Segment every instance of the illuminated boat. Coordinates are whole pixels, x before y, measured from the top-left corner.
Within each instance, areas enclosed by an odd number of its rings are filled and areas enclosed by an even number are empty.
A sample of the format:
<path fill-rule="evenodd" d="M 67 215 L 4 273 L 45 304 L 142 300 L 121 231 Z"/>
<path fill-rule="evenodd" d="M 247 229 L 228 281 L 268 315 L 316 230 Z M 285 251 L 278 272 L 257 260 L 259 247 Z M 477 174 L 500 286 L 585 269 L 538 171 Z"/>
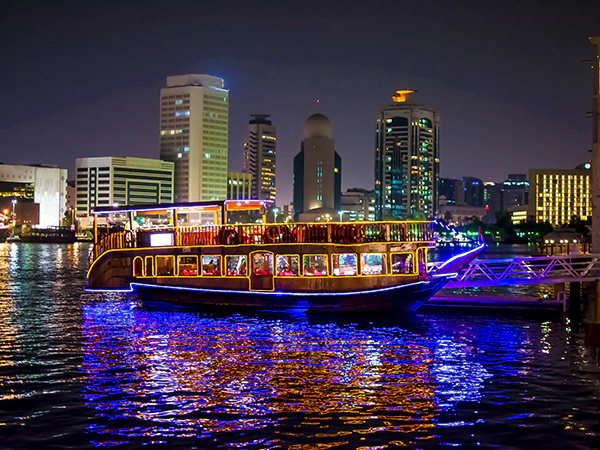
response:
<path fill-rule="evenodd" d="M 448 260 L 433 273 L 427 271 L 428 251 L 435 245 L 432 222 L 424 221 L 277 223 L 265 223 L 269 201 L 243 200 L 206 203 L 191 203 L 99 208 L 93 211 L 94 227 L 94 244 L 91 250 L 88 277 L 88 291 L 105 290 L 135 292 L 143 301 L 163 301 L 212 307 L 354 311 L 377 311 L 399 309 L 416 309 L 428 299 L 483 249 L 483 245 Z M 233 223 L 236 213 L 258 211 L 260 223 Z M 200 225 L 198 221 L 207 215 L 212 216 L 213 225 Z M 120 220 L 125 224 L 120 231 L 109 227 Z"/>

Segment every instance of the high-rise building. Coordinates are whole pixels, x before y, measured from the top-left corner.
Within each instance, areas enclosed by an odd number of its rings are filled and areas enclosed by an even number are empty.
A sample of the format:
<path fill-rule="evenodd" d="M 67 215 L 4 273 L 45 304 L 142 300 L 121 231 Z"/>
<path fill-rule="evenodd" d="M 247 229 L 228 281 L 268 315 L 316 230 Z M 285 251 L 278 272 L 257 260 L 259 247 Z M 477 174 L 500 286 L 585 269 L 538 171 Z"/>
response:
<path fill-rule="evenodd" d="M 174 163 L 175 171 L 174 202 L 180 202 L 223 200 L 227 198 L 228 144 L 228 90 L 224 89 L 224 80 L 213 76 L 191 74 L 167 77 L 167 87 L 161 89 L 160 148 L 160 159 Z"/>
<path fill-rule="evenodd" d="M 15 200 L 15 211 L 18 223 L 28 223 L 44 227 L 53 226 L 60 226 L 66 212 L 67 190 L 67 180 L 68 170 L 46 165 L 14 165 L 0 164 L 0 209 L 3 213 L 6 209 L 9 213 L 13 207 L 12 201 Z"/>
<path fill-rule="evenodd" d="M 376 126 L 375 171 L 376 217 L 381 220 L 388 213 L 399 219 L 418 216 L 431 217 L 435 215 L 438 205 L 439 149 L 439 115 L 433 110 L 409 101 L 409 96 L 415 91 L 409 90 L 398 90 L 392 98 L 393 102 L 378 114 Z"/>
<path fill-rule="evenodd" d="M 496 213 L 503 210 L 503 184 L 490 181 L 483 182 L 483 192 L 484 204 L 486 213 L 482 221 L 487 224 L 496 224 Z"/>
<path fill-rule="evenodd" d="M 354 221 L 371 221 L 375 220 L 375 196 L 374 191 L 360 188 L 351 188 L 342 193 L 341 199 L 340 220 L 353 222 Z"/>
<path fill-rule="evenodd" d="M 245 199 L 251 199 L 252 182 L 253 178 L 252 174 L 248 173 L 236 172 L 228 172 L 228 199 L 232 200 Z"/>
<path fill-rule="evenodd" d="M 76 216 L 81 219 L 89 218 L 92 210 L 96 207 L 106 207 L 114 204 L 127 205 L 173 203 L 173 193 L 174 163 L 148 158 L 120 157 L 92 157 L 90 158 L 77 158 L 76 163 L 76 187 L 77 191 Z M 84 219 L 82 226 L 88 225 Z"/>
<path fill-rule="evenodd" d="M 593 36 L 589 38 L 594 50 L 592 63 L 593 73 L 593 85 L 592 94 L 593 106 L 591 120 L 592 118 L 592 160 L 593 170 L 596 174 L 600 174 L 600 36 Z M 592 248 L 594 252 L 600 251 L 600 176 L 597 175 L 592 181 L 592 200 L 593 204 L 592 233 Z"/>
<path fill-rule="evenodd" d="M 243 172 L 252 175 L 252 189 L 251 198 L 256 199 L 276 200 L 276 129 L 271 120 L 268 120 L 269 115 L 263 114 L 254 114 L 249 122 L 248 137 L 244 145 L 244 161 Z"/>
<path fill-rule="evenodd" d="M 446 204 L 453 204 L 462 203 L 456 200 L 460 198 L 460 195 L 457 195 L 457 188 L 459 180 L 448 178 L 439 178 L 438 185 L 438 192 L 440 197 L 444 195 Z M 463 194 L 460 191 L 459 194 Z"/>
<path fill-rule="evenodd" d="M 503 209 L 507 211 L 511 208 L 523 206 L 528 204 L 529 183 L 526 174 L 509 174 L 508 179 L 504 182 L 503 193 Z"/>
<path fill-rule="evenodd" d="M 471 177 L 462 177 L 461 180 L 464 184 L 464 204 L 474 207 L 480 207 L 484 206 L 484 192 L 483 181 L 477 178 Z"/>
<path fill-rule="evenodd" d="M 591 164 L 587 163 L 574 169 L 533 169 L 529 170 L 530 192 L 530 198 L 528 215 L 535 219 L 537 223 L 549 222 L 553 226 L 568 224 L 575 216 L 584 221 L 591 218 L 592 213 L 590 188 L 591 184 Z"/>
<path fill-rule="evenodd" d="M 303 213 L 309 213 L 317 217 L 320 213 L 332 215 L 337 215 L 341 205 L 341 158 L 335 149 L 335 141 L 330 120 L 322 114 L 314 114 L 305 121 L 304 128 L 304 139 L 301 146 L 301 150 L 294 159 L 294 185 L 293 192 L 294 214 L 296 218 Z M 303 214 L 308 219 L 309 215 Z"/>

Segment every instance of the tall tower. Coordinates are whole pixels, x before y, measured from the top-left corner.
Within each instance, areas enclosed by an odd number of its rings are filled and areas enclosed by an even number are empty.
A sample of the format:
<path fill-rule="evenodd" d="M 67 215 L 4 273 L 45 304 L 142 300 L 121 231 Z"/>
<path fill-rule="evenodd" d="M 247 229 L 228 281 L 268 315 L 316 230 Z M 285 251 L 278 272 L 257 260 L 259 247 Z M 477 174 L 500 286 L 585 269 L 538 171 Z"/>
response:
<path fill-rule="evenodd" d="M 227 198 L 228 140 L 228 90 L 224 89 L 224 80 L 210 75 L 189 74 L 185 75 L 167 77 L 167 87 L 161 89 L 160 156 L 161 160 L 174 162 L 174 202 L 180 202 L 223 200 Z"/>
<path fill-rule="evenodd" d="M 253 119 L 249 120 L 248 139 L 244 146 L 244 159 L 243 172 L 248 173 L 252 175 L 252 181 L 251 198 L 258 199 L 276 200 L 276 128 L 266 114 L 252 114 Z"/>
<path fill-rule="evenodd" d="M 409 90 L 398 90 L 392 98 L 394 102 L 387 106 L 378 114 L 376 124 L 375 173 L 376 217 L 380 220 L 388 213 L 399 219 L 421 216 L 425 218 L 435 216 L 438 206 L 439 150 L 439 115 L 432 109 L 410 102 L 410 95 L 415 91 Z"/>
<path fill-rule="evenodd" d="M 600 36 L 590 37 L 591 42 L 594 47 L 593 63 L 593 94 L 592 135 L 592 227 L 592 249 L 595 253 L 600 251 L 600 154 Z"/>
<path fill-rule="evenodd" d="M 293 190 L 294 206 L 294 214 L 296 215 L 314 210 L 321 210 L 330 214 L 337 214 L 341 206 L 341 158 L 335 150 L 335 141 L 330 120 L 322 114 L 314 114 L 305 121 L 304 128 L 304 139 L 301 146 L 301 151 L 294 157 L 294 186 Z"/>

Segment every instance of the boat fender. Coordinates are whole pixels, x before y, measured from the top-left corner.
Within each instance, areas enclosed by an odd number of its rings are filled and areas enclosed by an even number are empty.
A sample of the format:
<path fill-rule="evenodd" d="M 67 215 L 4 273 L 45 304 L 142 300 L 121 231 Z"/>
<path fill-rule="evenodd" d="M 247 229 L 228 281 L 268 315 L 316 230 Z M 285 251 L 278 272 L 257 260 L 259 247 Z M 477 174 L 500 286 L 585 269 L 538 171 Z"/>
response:
<path fill-rule="evenodd" d="M 364 225 L 356 225 L 354 229 L 354 237 L 356 242 L 361 243 L 364 241 L 365 234 Z"/>
<path fill-rule="evenodd" d="M 266 236 L 268 242 L 275 242 L 281 233 L 281 227 L 277 225 L 271 225 L 273 226 L 269 226 L 265 232 L 265 238 Z"/>

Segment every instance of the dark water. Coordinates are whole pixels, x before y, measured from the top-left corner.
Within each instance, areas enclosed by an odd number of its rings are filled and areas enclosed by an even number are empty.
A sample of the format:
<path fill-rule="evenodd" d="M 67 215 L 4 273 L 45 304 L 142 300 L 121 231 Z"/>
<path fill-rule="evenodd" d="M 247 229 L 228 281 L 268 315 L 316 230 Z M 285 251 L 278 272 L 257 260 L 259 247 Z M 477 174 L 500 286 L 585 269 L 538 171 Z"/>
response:
<path fill-rule="evenodd" d="M 139 307 L 135 299 L 113 294 L 86 294 L 83 290 L 88 245 L 1 244 L 0 249 L 0 448 L 11 449 L 118 447 L 136 448 L 153 444 L 162 448 L 343 449 L 428 448 L 459 446 L 466 448 L 588 449 L 598 446 L 600 370 L 584 349 L 582 335 L 567 323 L 521 318 L 428 313 L 401 317 L 314 317 L 286 315 L 217 316 L 187 311 L 152 310 Z"/>

